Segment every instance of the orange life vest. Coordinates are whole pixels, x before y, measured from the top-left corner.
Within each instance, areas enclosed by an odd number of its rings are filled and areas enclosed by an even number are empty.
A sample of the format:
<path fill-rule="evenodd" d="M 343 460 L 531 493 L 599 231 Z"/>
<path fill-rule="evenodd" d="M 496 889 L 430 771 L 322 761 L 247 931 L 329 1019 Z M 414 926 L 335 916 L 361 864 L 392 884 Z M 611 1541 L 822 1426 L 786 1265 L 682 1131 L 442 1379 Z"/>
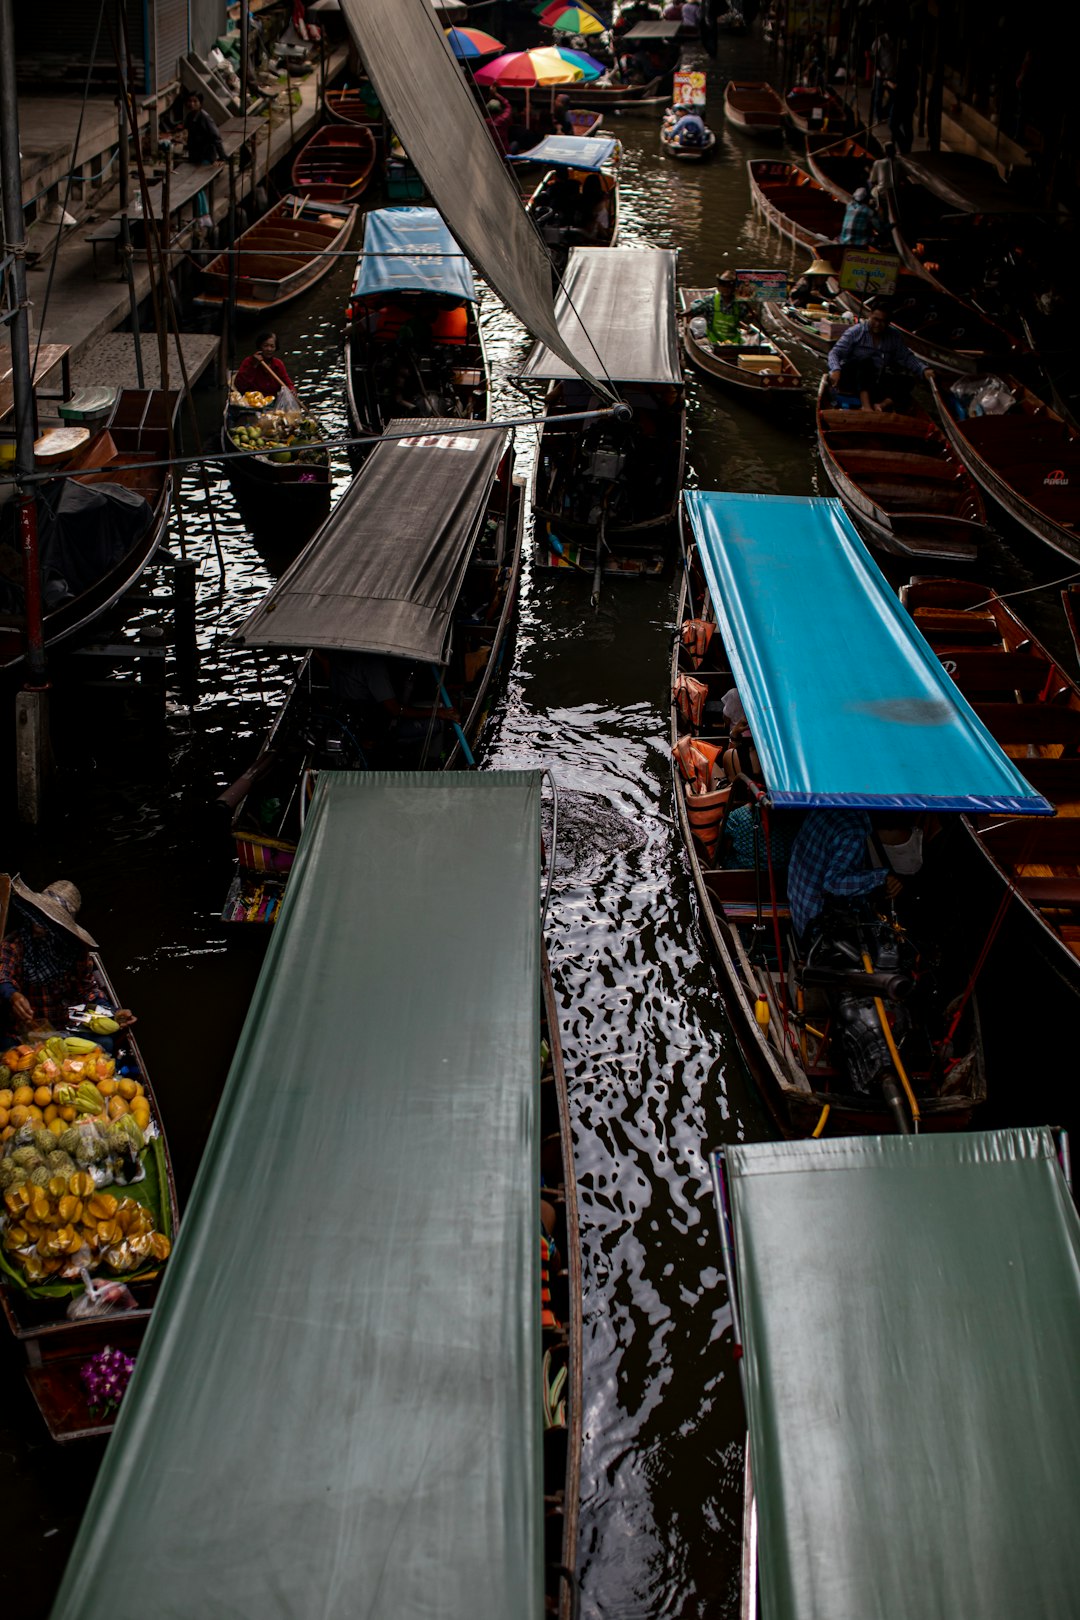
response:
<path fill-rule="evenodd" d="M 730 784 L 724 781 L 719 763 L 723 748 L 688 736 L 679 740 L 673 751 L 683 778 L 686 807 L 692 835 L 710 862 L 714 858 L 719 844 L 724 812 L 731 791 Z M 723 785 L 714 788 L 713 784 L 719 778 Z"/>
<path fill-rule="evenodd" d="M 691 676 L 680 673 L 676 679 L 675 692 L 676 702 L 679 712 L 689 725 L 696 729 L 700 727 L 705 703 L 708 695 L 707 685 Z"/>
<path fill-rule="evenodd" d="M 432 323 L 432 335 L 437 342 L 447 345 L 464 346 L 467 340 L 468 318 L 465 304 L 460 304 L 451 308 L 441 310 Z"/>
<path fill-rule="evenodd" d="M 551 1307 L 551 1297 L 549 1273 L 551 1253 L 551 1244 L 546 1235 L 541 1235 L 541 1320 L 542 1328 L 558 1330 L 559 1324 Z"/>
<path fill-rule="evenodd" d="M 715 631 L 715 625 L 709 621 L 691 618 L 684 621 L 681 630 L 682 645 L 687 649 L 693 668 L 699 668 Z"/>

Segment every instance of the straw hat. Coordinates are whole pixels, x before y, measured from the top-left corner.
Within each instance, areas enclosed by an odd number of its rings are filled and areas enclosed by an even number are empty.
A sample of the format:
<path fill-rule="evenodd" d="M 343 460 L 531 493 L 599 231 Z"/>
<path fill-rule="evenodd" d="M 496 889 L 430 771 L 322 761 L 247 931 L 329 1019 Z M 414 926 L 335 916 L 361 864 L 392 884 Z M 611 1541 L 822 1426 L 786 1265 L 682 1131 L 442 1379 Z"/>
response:
<path fill-rule="evenodd" d="M 832 265 L 820 258 L 813 260 L 805 274 L 808 276 L 832 276 L 836 273 Z"/>
<path fill-rule="evenodd" d="M 720 275 L 718 279 L 720 284 L 731 284 L 737 282 L 737 276 L 735 271 L 729 268 L 724 270 Z"/>
<path fill-rule="evenodd" d="M 32 891 L 18 876 L 12 881 L 12 891 L 18 900 L 36 910 L 48 920 L 72 935 L 88 948 L 97 949 L 97 943 L 90 934 L 76 924 L 74 920 L 81 906 L 81 896 L 75 885 L 67 880 L 55 880 L 40 892 Z"/>

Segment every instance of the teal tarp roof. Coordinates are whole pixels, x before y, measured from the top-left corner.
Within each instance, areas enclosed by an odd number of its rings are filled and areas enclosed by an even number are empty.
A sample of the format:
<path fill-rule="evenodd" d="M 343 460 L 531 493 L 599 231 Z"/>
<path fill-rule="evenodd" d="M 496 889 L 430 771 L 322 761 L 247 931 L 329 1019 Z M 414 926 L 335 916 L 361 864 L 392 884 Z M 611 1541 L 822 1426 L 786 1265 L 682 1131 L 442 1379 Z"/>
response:
<path fill-rule="evenodd" d="M 684 498 L 717 619 L 773 803 L 783 806 L 839 806 L 1052 815 L 1051 805 L 1031 788 L 961 695 L 883 577 L 837 500 L 687 490 Z"/>
<path fill-rule="evenodd" d="M 226 1617 L 236 1620 L 541 1620 L 543 1609 L 537 1097 L 540 1059 L 539 774 L 323 774 L 178 1241 L 54 1609 L 54 1620 Z"/>
<path fill-rule="evenodd" d="M 522 153 L 509 155 L 512 162 L 543 164 L 550 167 L 597 171 L 612 157 L 619 143 L 609 136 L 592 136 L 586 137 L 557 135 L 547 137 L 536 146 Z"/>
<path fill-rule="evenodd" d="M 471 267 L 435 208 L 404 206 L 370 211 L 365 216 L 363 251 L 358 261 L 353 284 L 353 296 L 368 296 L 398 292 L 427 292 L 475 302 L 477 295 Z"/>
<path fill-rule="evenodd" d="M 721 1151 L 733 1227 L 753 1476 L 758 1504 L 762 1620 L 1010 1620 L 1073 1614 L 1080 1591 L 1080 1473 L 1080 1382 L 1075 1374 L 1080 1331 L 1080 1224 L 1047 1130 L 1021 1129 L 976 1134 L 836 1139 L 728 1147 Z"/>

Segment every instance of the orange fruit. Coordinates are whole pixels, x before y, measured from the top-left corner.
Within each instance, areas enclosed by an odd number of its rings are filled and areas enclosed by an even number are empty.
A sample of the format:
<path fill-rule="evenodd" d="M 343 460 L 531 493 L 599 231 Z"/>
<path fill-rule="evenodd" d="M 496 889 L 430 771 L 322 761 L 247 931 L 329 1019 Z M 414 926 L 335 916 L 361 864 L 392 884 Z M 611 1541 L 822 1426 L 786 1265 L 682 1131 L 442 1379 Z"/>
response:
<path fill-rule="evenodd" d="M 106 1113 L 109 1119 L 117 1119 L 128 1112 L 128 1106 L 122 1097 L 114 1095 L 108 1101 Z"/>
<path fill-rule="evenodd" d="M 13 1100 L 16 1105 L 29 1106 L 34 1102 L 34 1093 L 33 1088 L 24 1084 L 17 1087 L 13 1094 Z"/>
<path fill-rule="evenodd" d="M 4 1107 L 0 1107 L 0 1129 L 2 1129 L 8 1125 L 9 1121 L 9 1110 Z"/>
<path fill-rule="evenodd" d="M 119 1082 L 112 1078 L 105 1078 L 96 1082 L 97 1088 L 100 1094 L 107 1099 L 113 1096 L 118 1092 L 119 1086 Z"/>
<path fill-rule="evenodd" d="M 35 1105 L 27 1107 L 28 1121 L 40 1122 L 43 1123 L 43 1112 L 41 1108 Z"/>
<path fill-rule="evenodd" d="M 67 1128 L 67 1123 L 61 1118 L 55 1117 L 48 1123 L 48 1127 L 53 1134 L 58 1138 Z"/>
<path fill-rule="evenodd" d="M 33 1102 L 43 1109 L 49 1106 L 52 1102 L 52 1089 L 50 1085 L 42 1084 L 33 1093 Z"/>
<path fill-rule="evenodd" d="M 15 1106 L 9 1113 L 8 1124 L 16 1130 L 26 1123 L 29 1117 L 28 1108 L 24 1105 L 20 1104 Z"/>
<path fill-rule="evenodd" d="M 9 1124 L 0 1132 L 0 1142 L 5 1142 L 11 1139 L 15 1134 L 15 1127 Z"/>
<path fill-rule="evenodd" d="M 14 1094 L 10 1087 L 0 1088 L 0 1106 L 8 1109 L 13 1105 L 14 1099 Z"/>
<path fill-rule="evenodd" d="M 44 1110 L 44 1120 L 45 1124 L 50 1125 L 59 1118 L 59 1107 L 51 1102 Z"/>
<path fill-rule="evenodd" d="M 66 1123 L 70 1123 L 76 1120 L 78 1116 L 78 1110 L 72 1105 L 67 1105 L 60 1108 L 59 1113 L 60 1119 Z"/>
<path fill-rule="evenodd" d="M 140 1089 L 134 1081 L 129 1078 L 123 1078 L 118 1083 L 118 1088 L 120 1095 L 124 1098 L 129 1100 L 134 1098 Z"/>

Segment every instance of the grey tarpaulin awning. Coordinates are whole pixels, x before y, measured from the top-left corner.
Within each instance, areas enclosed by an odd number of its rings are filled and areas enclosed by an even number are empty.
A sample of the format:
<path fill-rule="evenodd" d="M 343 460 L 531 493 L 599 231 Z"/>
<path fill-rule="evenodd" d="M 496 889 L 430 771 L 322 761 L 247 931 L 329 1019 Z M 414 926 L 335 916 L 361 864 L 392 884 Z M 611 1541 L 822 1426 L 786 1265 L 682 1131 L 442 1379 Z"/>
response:
<path fill-rule="evenodd" d="M 482 110 L 428 0 L 341 0 L 343 14 L 386 114 L 456 240 L 473 263 L 528 329 L 570 360 L 558 333 L 552 301 L 550 258 L 524 208 L 521 196 L 484 120 Z M 585 373 L 588 360 L 572 368 Z"/>
<path fill-rule="evenodd" d="M 540 778 L 539 773 L 323 773 L 172 1259 L 52 1614 L 56 1620 L 543 1620 L 539 1242 Z"/>
<path fill-rule="evenodd" d="M 656 40 L 671 43 L 678 37 L 682 26 L 680 22 L 655 19 L 640 22 L 636 24 L 622 36 L 618 36 L 617 41 L 620 50 L 624 43 L 639 43 Z"/>
<path fill-rule="evenodd" d="M 1080 1474 L 1080 1382 L 1076 1374 L 1080 1327 L 1080 1224 L 1048 1131 L 1031 1128 L 984 1133 L 835 1139 L 727 1147 L 721 1153 L 733 1228 L 753 1477 L 758 1504 L 761 1616 L 768 1620 L 1011 1620 L 1074 1614 L 1080 1589 Z"/>
<path fill-rule="evenodd" d="M 633 248 L 573 248 L 556 304 L 560 331 L 570 349 L 601 373 L 620 383 L 683 384 L 679 342 L 675 316 L 675 277 L 677 256 L 674 251 Z M 524 379 L 541 380 L 568 379 L 576 372 L 543 341 L 533 346 L 521 374 Z"/>
<path fill-rule="evenodd" d="M 441 662 L 455 604 L 509 433 L 480 428 L 474 433 L 441 433 L 443 428 L 461 429 L 460 420 L 426 419 L 391 421 L 386 439 L 377 444 L 364 467 L 309 544 L 239 629 L 237 639 L 246 645 L 335 649 Z"/>

